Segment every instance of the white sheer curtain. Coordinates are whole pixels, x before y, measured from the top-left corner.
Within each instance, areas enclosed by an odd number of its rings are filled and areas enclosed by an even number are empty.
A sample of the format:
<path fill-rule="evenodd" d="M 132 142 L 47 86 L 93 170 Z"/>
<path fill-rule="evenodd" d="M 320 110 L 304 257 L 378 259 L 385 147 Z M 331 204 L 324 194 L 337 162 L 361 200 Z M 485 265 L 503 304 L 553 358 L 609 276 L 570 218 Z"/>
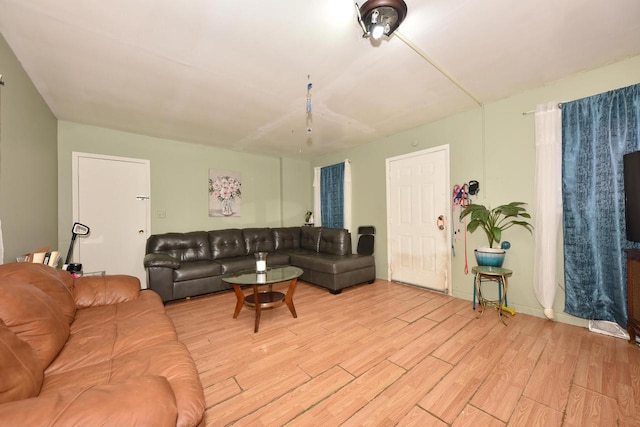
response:
<path fill-rule="evenodd" d="M 345 160 L 344 179 L 344 228 L 352 232 L 352 195 L 351 172 L 351 164 L 350 160 Z"/>
<path fill-rule="evenodd" d="M 321 167 L 314 167 L 314 177 L 313 181 L 314 197 L 313 204 L 314 208 L 313 212 L 314 220 L 314 226 L 319 227 L 321 226 L 321 190 L 320 181 Z"/>
<path fill-rule="evenodd" d="M 344 209 L 343 213 L 344 217 L 344 228 L 352 232 L 352 193 L 351 170 L 351 161 L 347 159 L 345 162 L 344 177 Z M 313 213 L 314 217 L 314 225 L 318 227 L 322 226 L 321 217 L 321 188 L 320 181 L 321 167 L 314 167 L 313 192 L 314 196 L 313 203 L 314 209 Z"/>
<path fill-rule="evenodd" d="M 535 114 L 535 141 L 536 149 L 534 191 L 535 196 L 534 217 L 534 235 L 535 245 L 533 282 L 534 292 L 539 302 L 543 306 L 545 316 L 554 319 L 553 304 L 556 292 L 557 272 L 557 254 L 558 238 L 562 216 L 562 150 L 562 124 L 561 111 L 556 101 L 538 105 Z"/>
<path fill-rule="evenodd" d="M 2 237 L 1 221 L 0 223 L 0 264 L 3 264 L 4 254 L 4 249 Z"/>
<path fill-rule="evenodd" d="M 0 264 L 3 264 L 4 256 L 4 249 L 2 237 L 2 233 L 1 222 L 0 224 Z M 0 110 L 0 139 L 2 134 L 1 129 L 1 119 L 2 115 Z M 2 148 L 1 139 L 0 142 L 0 156 L 1 158 Z M 0 97 L 0 107 L 1 105 L 1 96 Z M 1 85 L 0 85 L 1 88 L 3 86 Z M 1 91 L 0 90 L 0 95 L 1 95 Z"/>

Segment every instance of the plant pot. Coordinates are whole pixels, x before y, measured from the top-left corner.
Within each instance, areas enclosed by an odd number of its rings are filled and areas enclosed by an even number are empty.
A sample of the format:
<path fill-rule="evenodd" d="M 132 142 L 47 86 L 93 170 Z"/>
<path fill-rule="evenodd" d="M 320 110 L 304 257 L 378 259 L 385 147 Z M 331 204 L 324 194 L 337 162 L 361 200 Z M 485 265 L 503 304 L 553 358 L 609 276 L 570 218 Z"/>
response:
<path fill-rule="evenodd" d="M 493 248 L 483 247 L 484 248 L 479 248 L 474 251 L 475 256 L 478 266 L 484 266 L 501 267 L 504 261 L 506 253 L 504 249 Z"/>

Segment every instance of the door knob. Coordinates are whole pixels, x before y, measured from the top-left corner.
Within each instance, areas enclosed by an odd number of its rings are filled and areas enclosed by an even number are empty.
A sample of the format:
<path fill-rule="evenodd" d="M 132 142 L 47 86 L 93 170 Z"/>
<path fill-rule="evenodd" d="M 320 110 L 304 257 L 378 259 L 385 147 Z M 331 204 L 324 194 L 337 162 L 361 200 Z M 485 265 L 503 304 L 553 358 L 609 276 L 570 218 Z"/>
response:
<path fill-rule="evenodd" d="M 140 234 L 144 234 L 144 230 L 143 229 L 139 229 L 138 232 Z"/>
<path fill-rule="evenodd" d="M 437 219 L 436 224 L 440 230 L 444 230 L 445 228 L 445 220 L 443 215 L 440 215 Z"/>

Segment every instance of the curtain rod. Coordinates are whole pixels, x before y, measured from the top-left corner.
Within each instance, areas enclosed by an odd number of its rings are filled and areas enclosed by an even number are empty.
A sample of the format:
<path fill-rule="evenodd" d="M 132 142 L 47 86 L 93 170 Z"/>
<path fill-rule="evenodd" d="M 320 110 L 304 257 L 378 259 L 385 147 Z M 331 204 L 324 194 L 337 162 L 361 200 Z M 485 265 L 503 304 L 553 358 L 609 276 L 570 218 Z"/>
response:
<path fill-rule="evenodd" d="M 522 116 L 532 114 L 536 112 L 536 110 L 529 110 L 531 111 L 522 112 Z M 561 102 L 557 104 L 558 108 L 562 108 L 563 102 Z"/>

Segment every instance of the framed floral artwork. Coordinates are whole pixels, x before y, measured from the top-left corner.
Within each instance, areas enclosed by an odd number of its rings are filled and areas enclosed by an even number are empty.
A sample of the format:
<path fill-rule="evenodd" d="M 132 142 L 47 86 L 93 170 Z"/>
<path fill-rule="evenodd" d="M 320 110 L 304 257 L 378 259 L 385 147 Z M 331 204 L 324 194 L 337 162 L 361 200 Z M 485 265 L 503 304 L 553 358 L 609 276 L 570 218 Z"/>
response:
<path fill-rule="evenodd" d="M 232 172 L 209 169 L 208 190 L 209 188 L 209 217 L 239 217 L 241 212 L 241 174 L 238 172 Z"/>

